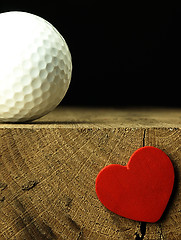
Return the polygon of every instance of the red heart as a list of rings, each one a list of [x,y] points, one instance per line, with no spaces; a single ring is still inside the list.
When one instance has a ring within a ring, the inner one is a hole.
[[[100,171],[96,179],[96,192],[99,199],[103,204],[107,208],[113,212],[121,216],[134,220],[148,222],[155,222],[159,220],[163,213],[169,200],[173,188],[174,180],[174,171],[173,166],[168,156],[161,150],[154,147],[147,146],[139,149],[133,153],[127,165],[125,167],[118,164],[112,164],[105,167]]]

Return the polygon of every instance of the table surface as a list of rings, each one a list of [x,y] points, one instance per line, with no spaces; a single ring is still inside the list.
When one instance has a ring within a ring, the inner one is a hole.
[[[73,107],[58,107],[53,111],[41,118],[31,122],[27,123],[1,123],[0,128],[77,128],[81,127],[86,128],[140,128],[148,128],[152,127],[161,128],[159,127],[168,128],[181,128],[181,109],[177,108],[95,108]]]
[[[13,239],[66,239],[70,240],[75,239],[107,240],[122,239],[147,239],[151,240],[160,239],[181,239],[181,139],[181,109],[140,108],[135,109],[127,108],[91,108],[69,107],[60,107],[45,116],[30,123],[0,124],[0,240]],[[110,164],[117,164],[126,165],[134,151],[143,146],[154,146],[164,151],[170,158],[173,164],[175,172],[175,182],[173,192],[167,207],[161,219],[156,224],[133,221],[117,215],[107,210],[98,199],[95,190],[95,179],[103,167]]]

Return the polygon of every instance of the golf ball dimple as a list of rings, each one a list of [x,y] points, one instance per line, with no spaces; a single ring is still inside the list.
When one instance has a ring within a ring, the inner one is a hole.
[[[72,71],[72,66],[71,55],[67,45],[64,39],[56,29],[48,22],[40,17],[29,13],[21,12],[8,12],[0,14],[0,64],[1,68],[0,75],[0,122],[20,122],[32,120],[39,118],[51,111],[60,103],[67,91],[70,83]]]

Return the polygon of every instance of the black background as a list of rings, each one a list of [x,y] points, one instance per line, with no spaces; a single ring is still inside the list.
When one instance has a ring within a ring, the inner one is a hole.
[[[66,105],[97,106],[113,106],[117,107],[132,106],[152,106],[181,107],[180,87],[181,71],[181,8],[178,4],[176,5],[165,3],[158,5],[159,1],[144,3],[131,3],[123,4],[122,1],[105,3],[98,1],[74,1],[70,2],[54,1],[44,1],[43,5],[37,2],[27,1],[20,2],[16,1],[0,1],[0,12],[16,10],[30,12],[44,18],[54,25],[64,37],[68,45],[72,55],[73,67],[73,73],[70,87],[66,95],[61,104]]]

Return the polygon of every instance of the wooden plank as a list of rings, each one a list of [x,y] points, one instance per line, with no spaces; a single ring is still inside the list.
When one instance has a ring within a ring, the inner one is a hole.
[[[181,239],[181,129],[171,129],[153,128],[146,130],[145,139],[145,144],[151,146],[151,145],[159,148],[163,150],[170,158],[174,166],[175,174],[175,182],[173,192],[171,198],[167,207],[161,219],[155,224],[147,224],[147,237],[144,239]]]
[[[0,124],[0,239],[109,239],[181,239],[181,212],[180,179],[181,169],[180,162],[181,152],[180,148],[181,144],[181,111],[177,109],[162,110],[158,109],[139,110],[133,109],[95,109],[73,108],[61,108],[34,122],[23,124]],[[104,166],[114,163],[125,165],[134,151],[144,145],[151,145],[159,148],[166,152],[173,162],[176,173],[176,182],[171,199],[163,217],[158,223],[152,224],[141,223],[120,217],[106,209],[97,198],[95,191],[95,180],[98,173]]]
[[[162,109],[158,108],[154,109],[150,108],[144,109],[130,109],[106,108],[74,108],[68,107],[70,108],[58,108],[52,112],[45,116],[31,123],[15,124],[0,124],[0,128],[57,128],[61,127],[66,128],[85,128],[102,127],[109,128],[141,128],[156,127],[181,128],[181,109]]]

